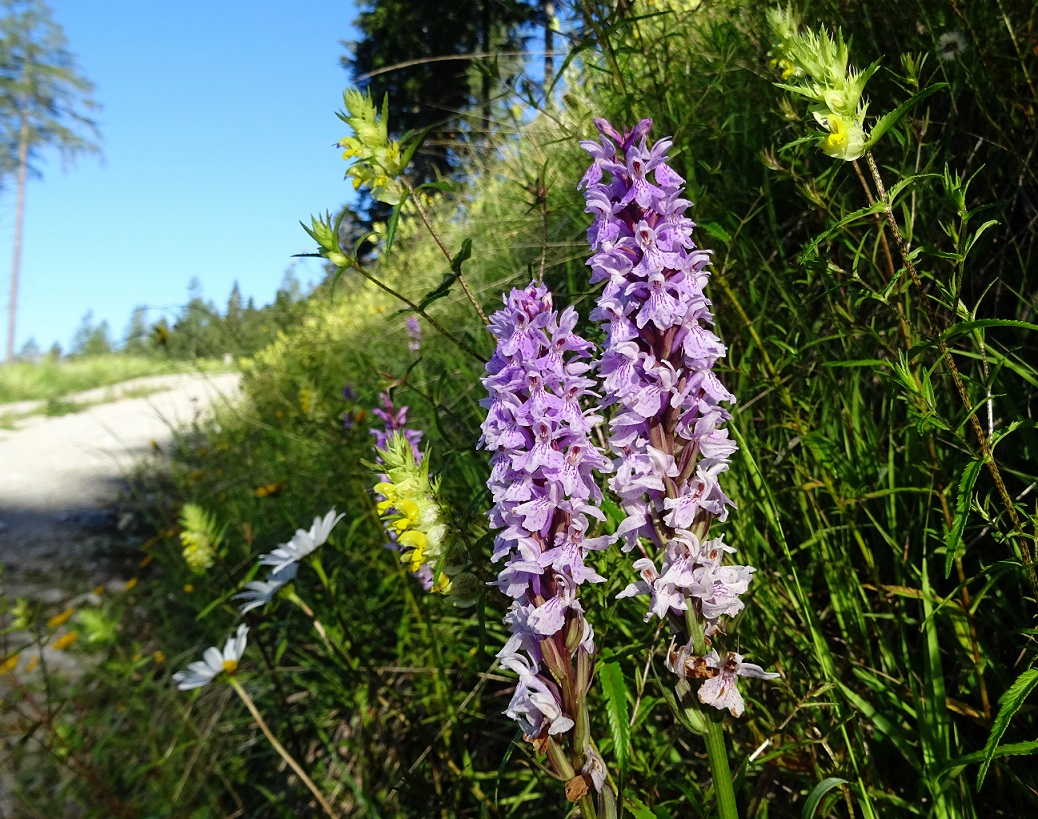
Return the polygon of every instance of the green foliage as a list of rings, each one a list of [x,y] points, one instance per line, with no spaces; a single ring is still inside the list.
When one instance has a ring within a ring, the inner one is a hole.
[[[1029,156],[1035,113],[1019,102],[1034,73],[1025,20],[1015,6],[917,4],[910,25],[899,6],[814,3],[811,24],[845,32],[850,65],[883,64],[868,83],[874,109],[888,111],[925,90],[890,126],[873,154],[922,288],[911,280],[867,169],[828,160],[801,138],[814,127],[775,86],[764,12],[743,2],[658,2],[581,3],[557,102],[508,121],[516,136],[503,140],[450,191],[424,191],[422,204],[446,252],[425,231],[419,216],[402,208],[391,254],[384,251],[388,226],[376,225],[376,251],[364,270],[391,290],[422,308],[481,357],[490,354],[490,338],[452,275],[461,269],[479,304],[489,310],[506,288],[540,276],[586,319],[598,291],[587,282],[584,203],[574,188],[588,162],[576,142],[593,136],[592,117],[605,116],[621,127],[651,115],[654,138],[673,133],[675,168],[688,178],[699,243],[714,254],[710,296],[728,352],[721,378],[739,400],[730,430],[741,447],[724,484],[737,504],[723,531],[757,572],[745,612],[731,628],[782,681],[747,688],[746,715],[726,724],[740,808],[748,818],[848,813],[944,817],[1034,814],[1034,614],[1025,548],[1032,549],[1038,436],[1029,415],[1038,391],[1033,313],[1035,230],[1023,192],[1038,184]],[[409,427],[423,431],[446,514],[480,580],[491,581],[486,453],[478,451],[482,363],[426,323],[419,351],[409,349],[401,301],[351,269],[244,363],[244,405],[188,432],[174,451],[169,474],[143,476],[135,490],[150,518],[149,635],[178,669],[225,635],[237,616],[230,596],[256,577],[256,559],[334,505],[348,517],[292,586],[313,616],[284,596],[248,616],[258,653],[247,655],[242,680],[273,730],[344,815],[557,817],[573,808],[504,715],[514,678],[495,667],[506,600],[490,586],[470,610],[424,592],[387,548],[371,489],[372,413],[384,388],[409,409]],[[155,815],[298,815],[313,811],[306,788],[286,774],[243,710],[216,687],[190,699],[172,694],[164,671],[123,690],[128,712],[110,740],[125,749],[134,730],[149,748],[137,768],[94,759],[101,780]],[[681,720],[682,691],[674,692],[636,604],[615,595],[636,577],[627,555],[609,549],[595,566],[607,579],[582,599],[599,643],[614,650],[595,670],[590,727],[621,794],[623,815],[666,817],[714,811],[708,766]],[[196,576],[184,566],[174,525],[181,505],[194,501],[229,525],[212,571]],[[969,47],[948,61],[940,39],[959,28]],[[950,346],[971,409],[966,408],[937,342]],[[110,677],[132,668],[126,650],[108,666]],[[972,765],[999,783],[979,788]]]
[[[1028,696],[1038,685],[1038,669],[1030,668],[1021,674],[999,700],[999,711],[984,749],[984,756],[977,775],[977,786],[978,790],[982,787],[991,764],[999,748],[1000,741],[1011,721],[1020,710]],[[1038,747],[1032,747],[1031,752],[1038,750]]]
[[[629,726],[630,722],[626,688],[622,669],[618,663],[610,662],[602,665],[599,670],[599,676],[606,705],[610,731],[613,742],[613,753],[618,768],[621,773],[627,768],[630,741]]]

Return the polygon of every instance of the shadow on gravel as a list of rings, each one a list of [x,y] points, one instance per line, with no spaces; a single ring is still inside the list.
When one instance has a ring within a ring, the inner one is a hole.
[[[96,497],[112,499],[108,506],[81,503],[60,508],[23,508],[6,504],[0,499],[0,561],[3,565],[3,572],[0,576],[0,593],[34,596],[37,589],[43,587],[75,589],[96,575],[114,557],[108,548],[117,534],[118,521],[114,501],[125,485],[119,477],[96,481]]]

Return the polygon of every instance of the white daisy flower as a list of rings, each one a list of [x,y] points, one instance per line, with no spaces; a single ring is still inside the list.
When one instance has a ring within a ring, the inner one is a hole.
[[[968,44],[964,35],[958,31],[950,31],[941,35],[938,41],[938,47],[937,52],[940,59],[946,62],[952,62],[959,58],[968,49]]]
[[[179,690],[187,690],[204,686],[211,682],[218,675],[225,672],[230,676],[235,673],[246,646],[246,638],[249,628],[243,624],[238,627],[236,635],[228,638],[222,653],[216,646],[207,648],[203,655],[203,660],[191,663],[185,670],[175,673],[173,679]]]
[[[336,515],[334,508],[323,517],[315,517],[313,524],[309,531],[299,529],[289,542],[281,545],[272,552],[261,556],[259,560],[261,564],[274,566],[273,571],[276,574],[292,563],[297,563],[325,543],[333,528],[344,516],[343,514]]]
[[[242,615],[255,608],[264,605],[272,600],[284,586],[293,581],[298,571],[298,563],[293,562],[279,570],[270,574],[266,581],[253,581],[246,584],[245,590],[235,595],[235,599],[242,599],[247,601],[238,608]]]

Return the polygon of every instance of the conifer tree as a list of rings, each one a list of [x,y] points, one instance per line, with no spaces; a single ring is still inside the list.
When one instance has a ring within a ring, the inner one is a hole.
[[[54,20],[45,0],[2,0],[0,23],[0,181],[5,182],[12,173],[16,180],[16,208],[8,318],[7,361],[14,360],[15,328],[27,181],[30,172],[36,172],[35,162],[47,149],[56,148],[66,163],[80,153],[99,153],[97,125],[89,115],[98,108],[91,96],[93,85],[78,72],[74,55],[69,50],[63,30]]]

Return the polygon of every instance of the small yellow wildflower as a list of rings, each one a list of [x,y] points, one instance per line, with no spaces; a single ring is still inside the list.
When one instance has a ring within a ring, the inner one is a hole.
[[[144,568],[148,566],[153,560],[155,556],[149,554],[142,558],[139,562],[139,567]]]
[[[77,640],[79,635],[78,631],[73,630],[67,633],[53,642],[50,647],[56,650],[63,650],[73,644]]]
[[[40,658],[39,654],[34,654],[28,661],[24,669],[24,673],[30,673],[34,671],[39,664]]]
[[[843,121],[839,116],[834,114],[828,118],[829,135],[824,139],[825,147],[834,150],[842,148],[847,145],[848,139],[848,131],[846,126]]]
[[[254,490],[254,497],[265,497],[274,496],[281,492],[287,484],[287,481],[282,480],[258,487]]]
[[[448,529],[441,519],[442,512],[437,498],[438,483],[428,476],[428,459],[417,459],[411,444],[403,434],[395,432],[388,438],[384,447],[378,448],[380,470],[384,470],[382,481],[375,485],[375,490],[380,498],[377,508],[386,528],[395,538],[402,562],[410,572],[423,574],[423,582],[432,582],[431,591],[443,593],[451,587],[450,579],[460,568],[453,571],[444,564],[440,571],[441,562],[446,552]]]
[[[160,650],[155,650],[152,656],[155,663],[159,665],[164,665],[166,660],[164,653]]]
[[[380,516],[385,515],[394,505],[397,499],[397,493],[395,485],[389,482],[381,482],[375,485],[375,492],[384,498],[377,503],[377,511]]]
[[[183,592],[190,594],[194,591],[193,584],[188,583],[183,586]]]
[[[398,533],[403,533],[417,524],[420,518],[420,511],[418,506],[413,500],[405,499],[398,502],[396,508],[400,516],[392,524]]]
[[[409,570],[416,573],[424,561],[426,548],[428,544],[428,540],[425,534],[415,529],[411,529],[401,535],[398,542],[402,550],[401,560],[409,565]]]
[[[20,655],[16,653],[9,656],[0,664],[0,675],[14,670],[17,666],[20,658]]]
[[[47,628],[54,629],[67,622],[74,613],[74,609],[70,607],[58,614],[50,618],[47,622]]]
[[[94,587],[93,592],[95,595],[99,595],[103,593],[106,589],[105,585],[101,584]]]
[[[129,579],[126,583],[124,591],[129,591],[133,589],[138,583],[138,579],[135,577]]]

